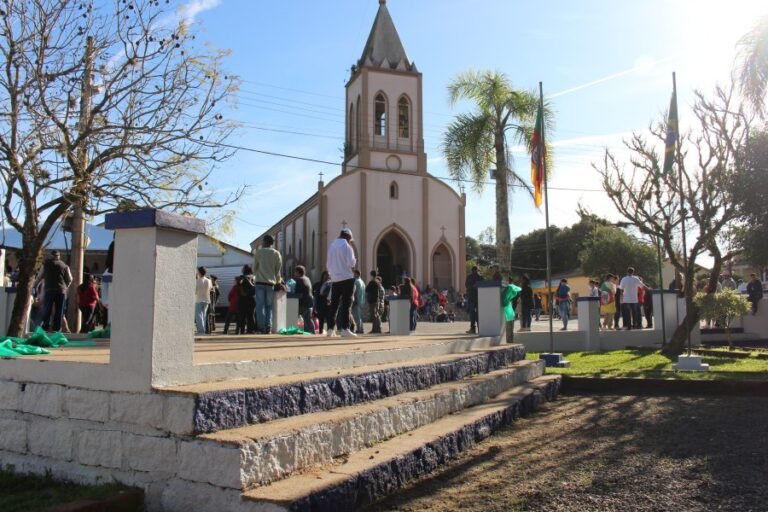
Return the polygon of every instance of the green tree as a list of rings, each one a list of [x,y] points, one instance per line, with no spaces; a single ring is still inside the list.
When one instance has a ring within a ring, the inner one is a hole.
[[[657,281],[658,269],[656,252],[654,248],[634,238],[619,228],[611,226],[599,226],[595,230],[585,247],[579,254],[580,265],[583,272],[587,275],[599,278],[610,272],[621,275],[628,266],[634,267],[637,275],[643,277],[645,281]]]
[[[451,176],[458,180],[471,179],[476,190],[482,191],[488,179],[491,168],[495,165],[496,244],[498,251],[498,262],[503,272],[509,272],[511,240],[509,218],[509,188],[514,185],[523,187],[532,195],[528,178],[515,172],[511,165],[509,142],[530,146],[538,105],[538,95],[532,92],[515,89],[504,73],[487,71],[468,71],[457,76],[448,86],[450,101],[452,105],[464,99],[474,102],[476,109],[471,113],[458,115],[448,128],[443,140],[443,149]],[[549,131],[551,124],[551,116],[548,108],[545,112],[545,121]]]
[[[220,207],[240,197],[242,189],[229,196],[217,197],[206,180],[214,166],[230,157],[234,151],[224,143],[235,126],[221,114],[227,100],[235,92],[237,80],[221,71],[225,54],[200,45],[183,16],[175,16],[168,4],[152,0],[101,2],[17,0],[3,2],[0,17],[0,52],[3,64],[0,70],[0,179],[3,185],[2,204],[5,221],[21,233],[23,244],[17,293],[8,333],[22,335],[31,300],[31,291],[46,240],[56,224],[71,210],[94,216],[117,210],[149,207],[170,209],[184,213],[197,213],[201,208]]]
[[[765,99],[768,92],[768,16],[763,16],[751,31],[746,34],[739,42],[739,57],[737,63],[740,89],[758,113],[765,114]]]
[[[729,351],[734,349],[731,337],[730,326],[733,319],[747,314],[751,311],[751,307],[747,299],[735,290],[726,289],[721,292],[715,293],[697,293],[694,298],[694,302],[703,318],[714,320],[725,327]]]
[[[733,181],[734,199],[737,203],[743,224],[734,230],[737,244],[744,250],[743,258],[753,265],[761,267],[768,267],[768,202],[765,198],[768,187],[768,131],[753,131],[747,142],[745,164],[739,168]]]

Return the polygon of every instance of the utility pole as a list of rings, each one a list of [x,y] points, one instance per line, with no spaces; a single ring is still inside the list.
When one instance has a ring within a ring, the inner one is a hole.
[[[85,242],[85,224],[84,207],[86,203],[87,183],[85,172],[88,165],[88,158],[87,147],[83,135],[86,130],[91,107],[92,82],[94,63],[94,51],[93,36],[87,36],[86,41],[83,75],[81,85],[80,112],[78,130],[79,144],[77,150],[78,167],[73,176],[73,189],[75,194],[71,227],[72,247],[71,270],[73,278],[68,297],[68,322],[71,332],[76,333],[80,330],[80,315],[77,297],[77,289],[83,282],[83,275]]]

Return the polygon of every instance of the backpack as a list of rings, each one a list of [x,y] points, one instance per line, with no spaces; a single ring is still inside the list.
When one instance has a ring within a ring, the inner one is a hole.
[[[239,295],[243,297],[255,296],[255,285],[251,279],[246,276],[242,276],[238,289]]]

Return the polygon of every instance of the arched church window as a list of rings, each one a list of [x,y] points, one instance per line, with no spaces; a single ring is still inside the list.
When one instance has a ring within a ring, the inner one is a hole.
[[[398,187],[397,183],[393,181],[390,186],[390,199],[398,199],[399,193]]]
[[[409,125],[410,127],[409,104],[408,99],[404,97],[401,97],[398,103],[398,136],[401,138],[409,138]]]
[[[315,266],[315,252],[316,235],[314,229],[312,233],[311,244],[311,265],[313,269]]]
[[[375,101],[374,134],[381,136],[386,136],[386,100],[383,94],[380,93],[375,96]]]
[[[354,148],[360,148],[361,126],[362,126],[361,121],[361,98],[358,94],[356,105],[356,110],[355,125],[356,127],[354,135],[355,137]]]
[[[356,137],[355,132],[356,126],[356,122],[354,105],[352,103],[350,106],[348,124],[349,122],[349,127],[347,143],[349,149],[355,149]]]
[[[302,240],[299,240],[298,249],[298,258],[301,262],[302,258]]]

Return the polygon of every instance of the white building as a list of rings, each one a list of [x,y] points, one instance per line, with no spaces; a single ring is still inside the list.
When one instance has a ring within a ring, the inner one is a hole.
[[[450,186],[428,173],[423,138],[422,75],[407,56],[384,0],[380,0],[380,6],[367,42],[346,86],[345,159],[342,174],[326,184],[320,180],[317,192],[251,243],[253,249],[259,248],[263,235],[268,233],[274,236],[284,261],[284,272],[290,275],[297,264],[304,264],[314,281],[324,269],[327,247],[345,226],[352,230],[359,268],[365,277],[371,269],[378,268],[385,285],[393,284],[402,273],[412,276],[422,285],[462,289],[465,276],[465,196],[457,194]]]

